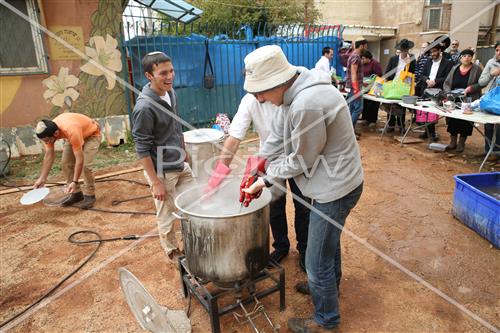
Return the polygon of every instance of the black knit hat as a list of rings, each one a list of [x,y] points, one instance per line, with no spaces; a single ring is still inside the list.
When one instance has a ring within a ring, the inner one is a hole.
[[[37,137],[41,139],[44,138],[48,137],[52,137],[54,134],[58,129],[58,127],[56,123],[51,120],[45,119],[44,119],[39,122],[38,123],[35,130]]]
[[[474,55],[474,51],[470,49],[466,49],[460,52],[460,57],[464,56],[465,55],[475,56]]]

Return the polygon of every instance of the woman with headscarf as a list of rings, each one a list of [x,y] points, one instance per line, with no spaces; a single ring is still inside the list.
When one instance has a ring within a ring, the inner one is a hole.
[[[456,89],[464,88],[464,95],[471,97],[473,101],[480,98],[481,94],[481,87],[478,82],[482,72],[479,66],[475,65],[472,61],[474,53],[472,50],[466,49],[461,52],[460,57],[460,63],[452,68],[445,81],[443,87],[445,92],[449,92]],[[447,118],[447,130],[450,134],[450,143],[445,150],[455,150],[459,153],[464,151],[466,140],[468,136],[472,135],[473,125],[471,122],[463,120],[451,118]]]

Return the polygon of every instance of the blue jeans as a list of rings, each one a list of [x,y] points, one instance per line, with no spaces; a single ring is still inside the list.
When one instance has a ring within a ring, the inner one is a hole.
[[[362,95],[360,95],[356,98],[354,99],[353,97],[354,95],[351,88],[351,90],[348,94],[346,100],[347,100],[349,104],[349,108],[351,115],[353,126],[355,126],[358,119],[363,110],[363,102]]]
[[[270,207],[270,221],[272,233],[274,241],[272,245],[275,250],[280,253],[289,253],[290,243],[288,236],[288,228],[286,212],[286,194],[284,193],[279,198],[271,202]],[[295,211],[294,222],[297,245],[297,249],[301,255],[306,253],[309,221],[309,208],[304,206],[296,200],[294,198],[293,200]],[[288,181],[292,193],[309,203],[312,201],[308,198],[304,197],[294,180],[291,177]]]
[[[495,148],[494,146],[492,152],[493,156],[495,154],[500,155],[500,126],[496,125],[498,126],[496,136]],[[485,124],[484,127],[485,131],[485,135],[488,140],[492,141],[494,129],[494,124]],[[485,140],[485,153],[489,153],[488,152],[490,148],[490,145],[486,139]]]
[[[306,267],[309,286],[314,306],[314,320],[319,324],[327,328],[331,328],[337,326],[340,322],[338,294],[337,286],[340,282],[341,276],[341,246],[340,242],[341,230],[318,214],[318,210],[339,224],[344,226],[347,217],[360,198],[364,184],[361,185],[344,197],[334,201],[326,203],[322,203],[314,202],[310,215],[310,220],[308,238],[308,245],[306,253]]]

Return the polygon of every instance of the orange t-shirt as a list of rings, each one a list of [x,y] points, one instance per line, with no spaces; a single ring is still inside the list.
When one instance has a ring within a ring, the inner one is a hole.
[[[76,113],[63,113],[53,119],[58,127],[60,133],[58,139],[65,139],[69,141],[74,151],[82,150],[83,145],[86,138],[94,136],[98,137],[101,135],[98,123],[94,120],[82,114]],[[54,146],[53,144],[49,144],[46,146]]]

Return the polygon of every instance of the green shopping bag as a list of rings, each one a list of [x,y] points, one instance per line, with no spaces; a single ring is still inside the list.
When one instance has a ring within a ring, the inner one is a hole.
[[[383,84],[383,91],[382,95],[384,99],[398,100],[402,99],[402,96],[406,95],[410,95],[411,87],[411,85],[402,81],[400,78],[398,78],[391,81],[389,81]]]

